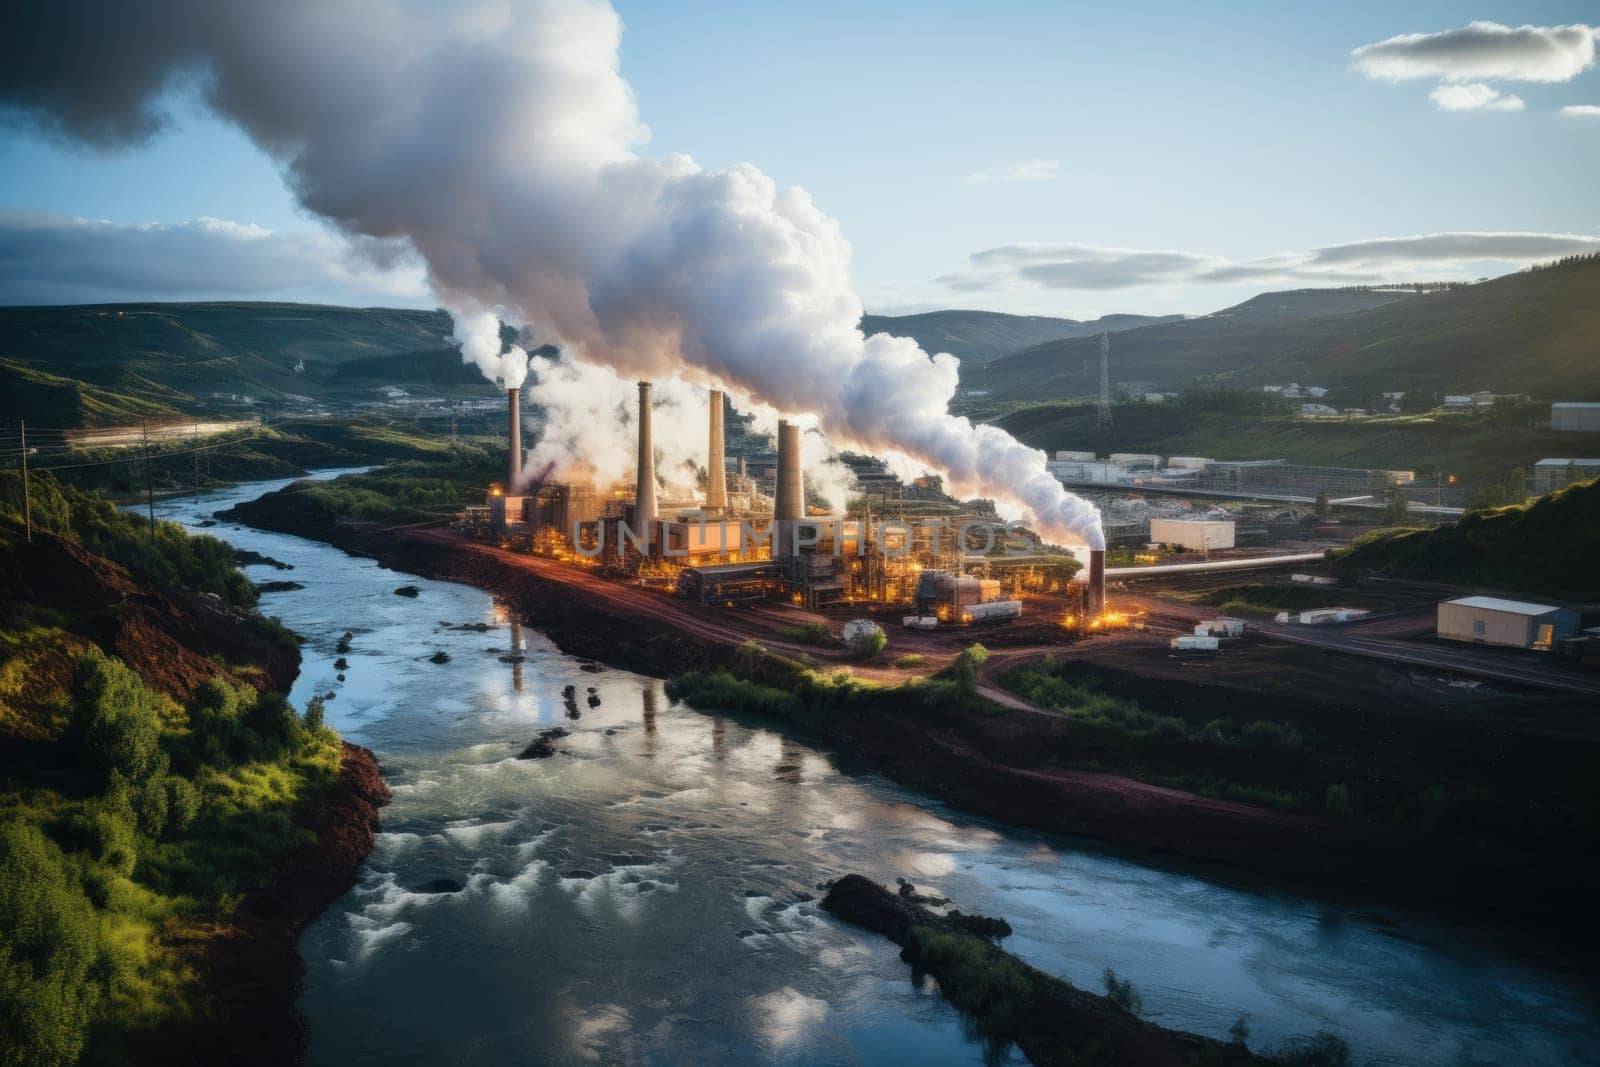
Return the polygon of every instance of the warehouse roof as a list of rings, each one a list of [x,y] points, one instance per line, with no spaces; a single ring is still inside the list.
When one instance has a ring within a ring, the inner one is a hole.
[[[1448,601],[1445,603],[1471,608],[1475,608],[1529,616],[1538,616],[1562,609],[1556,606],[1517,601],[1489,596],[1469,596]]]
[[[1572,465],[1576,465],[1581,467],[1600,466],[1600,458],[1546,458],[1535,462],[1535,467],[1566,467]]]
[[[1587,409],[1600,408],[1600,402],[1557,402],[1551,406],[1555,408],[1570,409],[1576,408],[1579,409]]]

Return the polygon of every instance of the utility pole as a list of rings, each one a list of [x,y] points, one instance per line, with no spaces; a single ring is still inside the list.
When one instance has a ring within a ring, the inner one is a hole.
[[[193,431],[194,442],[193,461],[194,483],[194,493],[197,498],[200,494],[200,457],[198,423],[195,423]]]
[[[147,510],[149,525],[149,535],[152,546],[155,542],[155,521],[153,507],[153,475],[149,447],[148,428],[147,421],[141,421],[141,433],[147,488]]]
[[[29,491],[28,458],[28,451],[25,420],[20,421],[21,449],[22,489],[26,534],[26,541],[31,544],[31,505]]]

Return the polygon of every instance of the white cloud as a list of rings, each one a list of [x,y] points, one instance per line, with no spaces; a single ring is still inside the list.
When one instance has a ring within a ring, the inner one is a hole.
[[[998,165],[993,168],[967,175],[963,180],[972,184],[982,184],[997,181],[1044,181],[1057,180],[1060,176],[1060,161],[1038,159]]]
[[[0,304],[53,304],[151,300],[268,299],[432,307],[435,303],[413,254],[405,246],[367,240],[354,245],[323,229],[281,234],[254,224],[206,217],[180,223],[126,224],[46,213],[0,210]]]
[[[1568,105],[1561,108],[1560,112],[1563,116],[1572,117],[1600,118],[1600,105],[1586,104]]]
[[[1071,244],[1021,244],[996,247],[970,255],[973,271],[942,276],[933,280],[956,292],[972,292],[1014,289],[1102,290],[1195,284],[1280,284],[1325,286],[1478,277],[1488,263],[1520,266],[1578,254],[1600,252],[1600,236],[1562,233],[1460,231],[1366,240],[1245,260],[1182,251],[1130,249]]]
[[[1549,27],[1526,25],[1514,28],[1488,21],[1475,21],[1461,28],[1432,33],[1403,34],[1352,50],[1356,68],[1368,77],[1388,81],[1435,78],[1448,82],[1499,80],[1551,83],[1568,81],[1594,64],[1596,55],[1596,30],[1583,24]]]
[[[1506,94],[1481,83],[1464,84],[1445,84],[1434,89],[1429,97],[1440,111],[1452,111],[1488,110],[1493,111],[1522,111],[1525,106],[1523,99],[1515,94]]]

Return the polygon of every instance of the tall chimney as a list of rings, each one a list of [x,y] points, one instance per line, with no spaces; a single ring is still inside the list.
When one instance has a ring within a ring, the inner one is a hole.
[[[656,494],[651,416],[651,382],[641,380],[638,384],[639,396],[639,415],[637,473],[634,519],[635,532],[641,536],[648,536],[647,524],[654,521],[657,517]]]
[[[776,483],[773,530],[773,552],[775,557],[785,557],[794,554],[798,531],[797,523],[804,515],[800,447],[799,426],[781,419],[778,425]]]
[[[1090,614],[1097,616],[1103,614],[1105,607],[1105,551],[1101,549],[1090,550],[1088,588]]]
[[[724,443],[724,393],[720,390],[710,390],[708,465],[708,476],[706,498],[707,510],[724,511],[727,506]]]
[[[512,387],[507,390],[509,409],[508,459],[506,492],[508,495],[517,493],[522,459],[522,438],[520,424],[520,388]]]

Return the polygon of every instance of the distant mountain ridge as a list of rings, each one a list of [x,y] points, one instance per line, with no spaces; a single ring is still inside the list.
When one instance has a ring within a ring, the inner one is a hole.
[[[1589,256],[1448,290],[1413,293],[1402,290],[1306,290],[1265,294],[1212,315],[1127,330],[1116,335],[1111,347],[1112,380],[1150,382],[1165,390],[1200,384],[1241,387],[1293,380],[1358,391],[1470,392],[1479,389],[1586,400],[1600,384],[1600,257]],[[1037,345],[978,367],[964,384],[985,387],[998,400],[1030,400],[1091,396],[1098,387],[1098,344],[1090,338],[1066,338]]]
[[[262,398],[293,394],[321,399],[334,395],[369,394],[381,384],[425,383],[444,390],[489,393],[494,387],[463,362],[451,342],[452,322],[443,311],[340,307],[282,303],[222,302],[0,308],[0,392],[8,395],[0,413],[63,425],[109,424],[189,410],[215,392],[244,393]]]
[[[913,339],[928,353],[948,352],[958,357],[966,367],[979,367],[1005,356],[1050,341],[1115,332],[1141,326],[1181,320],[1182,316],[1149,316],[1133,314],[1111,314],[1092,321],[969,310],[944,310],[903,316],[865,315],[859,327],[869,335],[880,332]]]

